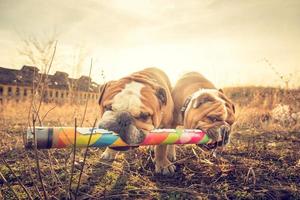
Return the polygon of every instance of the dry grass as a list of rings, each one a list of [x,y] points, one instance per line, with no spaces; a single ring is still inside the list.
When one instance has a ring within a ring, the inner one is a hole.
[[[233,100],[236,106],[236,114],[237,120],[234,127],[235,131],[246,129],[254,129],[260,131],[278,132],[297,131],[300,127],[298,122],[282,124],[276,122],[272,119],[271,112],[275,107],[279,104],[289,105],[294,113],[300,111],[300,89],[286,90],[278,88],[251,87],[238,87],[236,88],[227,88],[224,90],[228,97]]]
[[[68,104],[57,105],[53,103],[48,104],[43,104],[39,112],[39,115],[43,122],[43,126],[51,126],[55,125],[68,126],[74,126],[74,119],[77,118],[81,123],[86,105]],[[6,123],[18,125],[19,124],[24,124],[28,123],[28,114],[31,108],[30,102],[17,103],[12,101],[8,103],[1,105],[0,112],[0,119],[3,121],[0,123],[4,124]],[[96,102],[89,101],[87,108],[87,113],[84,120],[84,126],[92,126],[93,122],[98,116],[98,106]]]
[[[226,148],[218,151],[217,156],[194,145],[178,146],[178,157],[176,174],[170,177],[164,177],[153,174],[154,168],[151,155],[146,147],[140,148],[118,156],[114,163],[105,163],[98,158],[104,149],[92,149],[88,152],[87,159],[81,180],[78,199],[201,199],[300,199],[300,171],[299,160],[300,142],[299,123],[288,125],[275,123],[270,116],[270,111],[279,103],[285,103],[299,111],[299,103],[292,98],[299,98],[299,91],[286,91],[278,89],[248,87],[250,88],[231,88],[224,90],[235,103],[237,108],[237,120],[232,137],[231,144]],[[0,136],[0,157],[5,159],[13,171],[27,189],[33,198],[39,198],[39,192],[42,197],[42,189],[37,177],[37,170],[34,163],[35,157],[33,152],[24,150],[23,146],[22,135],[28,124],[29,103],[17,104],[10,103],[1,107],[0,116],[1,121]],[[67,199],[72,162],[71,149],[39,150],[41,171],[47,193],[50,199]],[[58,106],[52,109],[55,105],[48,104],[41,107],[40,116],[44,116],[51,109],[43,121],[45,126],[74,126],[74,117],[81,121],[85,106],[67,105]],[[11,171],[1,162],[0,171],[17,194],[20,199],[29,199]],[[72,191],[76,190],[84,149],[77,150],[73,182],[71,186]],[[91,102],[88,106],[84,126],[91,126],[97,116],[97,105]],[[14,199],[13,194],[0,178],[0,198],[9,199]]]

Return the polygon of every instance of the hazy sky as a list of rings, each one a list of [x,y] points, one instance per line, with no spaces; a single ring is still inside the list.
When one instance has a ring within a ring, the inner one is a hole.
[[[188,1],[174,0],[147,1],[137,0],[112,0],[108,1],[92,0],[77,1],[69,0],[0,0],[0,66],[19,68],[24,64],[31,64],[18,54],[17,48],[21,46],[20,35],[34,35],[38,38],[47,36],[56,29],[58,36],[57,56],[51,73],[57,70],[65,71],[74,76],[76,71],[73,65],[77,52],[81,49],[85,52],[86,58],[80,73],[88,75],[90,58],[94,58],[93,79],[99,81],[102,68],[107,79],[116,79],[135,71],[151,66],[161,67],[169,76],[173,83],[182,72],[197,71],[203,73],[219,87],[234,85],[284,85],[274,71],[291,80],[291,85],[300,86],[300,1],[278,0],[229,0],[225,1],[201,0],[192,0]],[[265,58],[272,64],[273,69],[266,63]]]

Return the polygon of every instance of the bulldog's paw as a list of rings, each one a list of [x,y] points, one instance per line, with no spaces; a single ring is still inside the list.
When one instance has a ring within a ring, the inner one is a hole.
[[[100,158],[106,161],[113,161],[115,158],[118,152],[112,149],[108,148],[106,148],[106,149],[102,154]]]
[[[176,152],[175,145],[168,145],[167,150],[167,156],[169,160],[173,162],[176,161]]]
[[[167,156],[169,160],[173,162],[176,161],[177,157],[176,158],[176,153],[172,152],[169,152]]]
[[[169,175],[174,173],[176,169],[175,165],[174,165],[167,159],[163,159],[165,160],[156,160],[155,163],[155,173],[166,175]]]

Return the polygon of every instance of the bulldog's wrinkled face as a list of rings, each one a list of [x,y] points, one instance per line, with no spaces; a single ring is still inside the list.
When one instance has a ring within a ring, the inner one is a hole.
[[[229,138],[231,127],[235,120],[234,114],[235,110],[234,106],[230,100],[223,94],[223,91],[214,89],[201,89],[193,94],[190,102],[184,114],[184,126],[187,128],[196,129],[200,129],[206,132],[212,140],[212,142],[206,146],[210,149],[223,145],[227,144],[229,142]]]
[[[159,87],[156,87],[138,82],[132,81],[115,81],[107,84],[101,95],[102,96],[99,101],[100,107],[100,113],[102,117],[98,126],[101,128],[109,130],[119,134],[123,141],[130,145],[137,145],[143,141],[145,136],[146,132],[158,127],[161,121],[163,108],[166,103],[166,93],[164,89]]]

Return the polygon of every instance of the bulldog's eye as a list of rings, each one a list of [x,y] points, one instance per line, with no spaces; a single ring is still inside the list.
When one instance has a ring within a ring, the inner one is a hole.
[[[104,112],[107,111],[112,111],[112,105],[108,105],[104,106]]]
[[[140,113],[140,115],[138,117],[139,120],[146,121],[149,119],[150,115],[150,113],[147,113],[144,112]]]
[[[215,117],[209,116],[208,115],[208,119],[212,122],[214,122],[219,121],[219,119]]]

